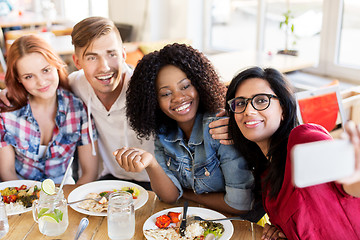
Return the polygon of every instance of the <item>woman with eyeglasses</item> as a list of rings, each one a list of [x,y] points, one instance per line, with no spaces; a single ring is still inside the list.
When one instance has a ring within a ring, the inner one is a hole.
[[[173,203],[181,197],[195,201],[214,209],[235,214],[245,213],[252,208],[252,197],[253,177],[242,156],[232,145],[222,145],[218,140],[214,140],[209,132],[209,123],[217,119],[215,115],[218,110],[224,107],[226,88],[220,81],[212,65],[204,55],[190,46],[182,44],[166,45],[162,50],[148,54],[138,63],[128,87],[126,102],[128,120],[140,138],[155,137],[155,156],[140,149],[130,148],[124,148],[115,152],[117,161],[125,170],[135,172],[145,169],[149,175],[152,188],[162,201]]]
[[[228,104],[226,108],[230,113],[229,130],[236,146],[244,155],[250,167],[254,169],[256,195],[262,194],[263,204],[273,226],[266,225],[262,239],[269,239],[278,238],[279,231],[283,232],[288,239],[360,239],[360,180],[359,173],[360,158],[359,154],[360,144],[360,129],[351,123],[347,125],[347,132],[357,151],[357,169],[351,181],[343,181],[343,184],[332,182],[305,188],[298,188],[293,185],[292,178],[290,152],[293,146],[297,144],[332,139],[330,135],[323,127],[313,124],[304,124],[297,127],[296,106],[296,100],[288,82],[279,71],[269,68],[264,69],[256,67],[244,70],[234,77],[228,89],[226,100]]]

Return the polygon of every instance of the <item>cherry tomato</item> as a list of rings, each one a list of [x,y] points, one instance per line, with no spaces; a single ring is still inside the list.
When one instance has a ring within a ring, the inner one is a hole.
[[[167,214],[170,218],[172,223],[176,223],[179,222],[179,215],[182,213],[178,212],[180,213],[176,212],[168,212],[168,214]]]
[[[17,195],[12,195],[8,196],[9,198],[9,202],[15,202],[17,198]]]
[[[5,195],[6,199],[4,202],[9,204],[11,199],[10,196],[6,196]]]
[[[165,215],[162,215],[158,217],[157,216],[155,225],[160,228],[164,228],[168,227],[171,222],[171,220],[169,216]]]

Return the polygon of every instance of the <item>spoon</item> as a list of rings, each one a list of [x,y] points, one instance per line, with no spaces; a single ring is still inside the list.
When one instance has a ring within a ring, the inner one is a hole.
[[[78,227],[74,240],[78,240],[83,231],[85,230],[89,223],[89,220],[88,219],[84,217],[85,218],[82,218]]]

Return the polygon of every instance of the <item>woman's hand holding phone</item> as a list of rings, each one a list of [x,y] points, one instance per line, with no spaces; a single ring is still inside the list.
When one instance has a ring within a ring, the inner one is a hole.
[[[345,131],[341,139],[330,140],[314,142],[296,145],[292,150],[292,161],[293,181],[295,186],[300,187],[306,187],[333,181],[335,181],[343,185],[344,190],[349,194],[355,196],[360,197],[360,126],[357,126],[354,122],[350,121],[345,124]]]

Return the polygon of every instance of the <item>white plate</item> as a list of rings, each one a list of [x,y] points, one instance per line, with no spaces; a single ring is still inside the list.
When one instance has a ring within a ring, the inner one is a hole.
[[[116,180],[104,180],[102,181],[97,181],[85,184],[78,187],[71,192],[68,197],[68,202],[80,200],[86,198],[86,195],[90,193],[99,193],[105,191],[112,191],[115,189],[119,190],[123,187],[137,187],[140,191],[138,198],[134,202],[134,209],[136,210],[143,206],[147,202],[148,198],[148,192],[142,187],[138,185],[131,182]],[[107,216],[107,212],[96,213],[98,212],[93,212],[77,207],[78,204],[73,204],[69,206],[79,212],[87,215],[96,216]]]
[[[226,216],[216,211],[204,208],[194,207],[189,207],[187,212],[187,216],[196,215],[206,219],[225,218]],[[164,210],[154,214],[146,220],[143,226],[143,234],[145,230],[151,229],[155,229],[159,228],[155,225],[156,219],[156,218],[169,212],[181,212],[183,211],[183,207],[174,207],[176,208],[172,208]],[[220,239],[218,240],[229,240],[233,234],[234,229],[233,225],[230,220],[224,220],[226,221],[221,221],[224,227],[224,232]],[[154,238],[144,235],[148,240],[154,240]]]
[[[2,190],[8,187],[21,187],[21,185],[26,185],[27,187],[28,188],[32,186],[33,185],[37,185],[40,189],[41,187],[41,182],[36,181],[32,180],[14,180],[12,181],[1,182],[0,185],[0,190]],[[31,209],[33,208],[29,207],[19,211],[9,212],[7,214],[8,216],[15,215],[31,211]]]

